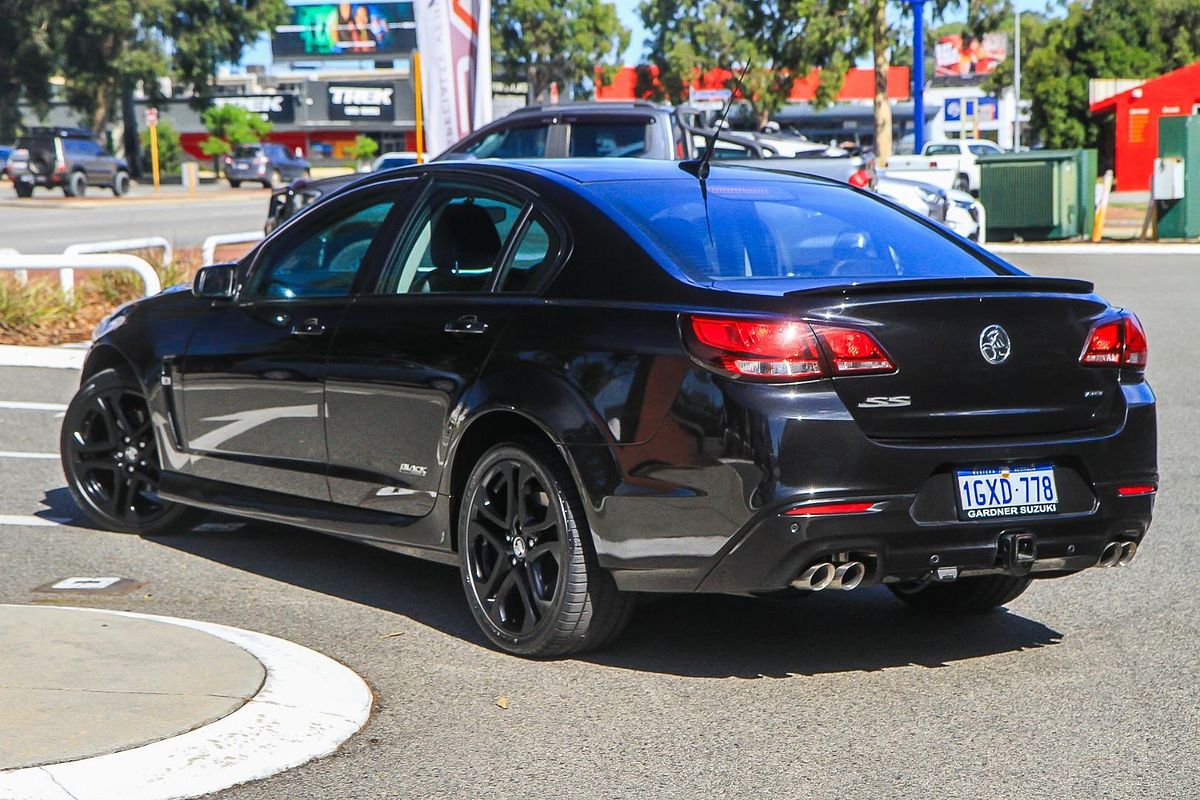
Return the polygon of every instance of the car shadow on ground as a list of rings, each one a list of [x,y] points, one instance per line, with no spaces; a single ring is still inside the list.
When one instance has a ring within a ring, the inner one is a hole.
[[[581,660],[611,667],[681,676],[761,678],[877,670],[905,666],[941,667],[953,662],[1057,644],[1063,635],[1043,624],[1010,611],[963,618],[926,616],[910,610],[877,586],[849,592],[827,592],[801,600],[779,601],[727,596],[644,596],[626,632],[605,650],[583,656]],[[487,646],[466,607],[457,569],[294,528],[253,522],[230,526],[232,518],[215,515],[200,529],[151,540],[158,544],[256,575],[400,615],[476,645]],[[44,501],[53,515],[83,518],[65,490],[55,490]]]

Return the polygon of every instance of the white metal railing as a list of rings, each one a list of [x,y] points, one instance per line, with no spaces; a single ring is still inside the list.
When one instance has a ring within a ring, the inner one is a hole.
[[[209,266],[215,263],[215,252],[217,247],[223,245],[256,242],[262,240],[265,234],[261,230],[241,233],[220,234],[207,237],[204,241],[202,247],[202,266]]]
[[[165,266],[171,264],[174,259],[173,247],[169,240],[161,236],[153,236],[140,238],[79,243],[70,245],[63,251],[63,255],[72,256],[83,254],[110,253],[118,253],[139,250],[162,250],[161,264]],[[60,270],[60,283],[65,294],[69,295],[73,290],[74,282],[74,270],[68,267]]]
[[[144,286],[144,296],[148,297],[160,292],[162,288],[159,277],[151,265],[143,259],[132,255],[118,253],[114,254],[69,254],[31,255],[7,254],[0,252],[0,270],[8,270],[17,271],[35,269],[51,269],[60,270],[60,281],[64,272],[70,272],[71,284],[62,283],[63,295],[70,296],[73,292],[73,270],[78,269],[100,270],[127,269],[137,273],[142,279]]]

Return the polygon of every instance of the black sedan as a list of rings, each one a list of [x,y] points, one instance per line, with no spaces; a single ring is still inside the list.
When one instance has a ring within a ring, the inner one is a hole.
[[[498,647],[527,656],[554,656],[602,646],[626,625],[638,592],[722,592],[782,596],[882,584],[918,609],[964,612],[988,610],[1018,597],[1033,580],[1129,563],[1148,529],[1157,485],[1155,398],[1145,379],[1147,341],[1137,317],[1100,299],[1085,281],[1031,277],[938,226],[846,184],[733,167],[700,170],[688,162],[551,160],[436,164],[371,175],[286,222],[240,263],[202,269],[190,291],[178,289],[127,307],[101,325],[62,428],[62,455],[70,489],[94,522],[109,529],[157,536],[185,529],[203,509],[293,524],[460,567],[467,601],[484,634]]]

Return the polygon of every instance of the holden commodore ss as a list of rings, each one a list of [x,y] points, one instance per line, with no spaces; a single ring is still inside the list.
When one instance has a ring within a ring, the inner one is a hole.
[[[106,529],[154,536],[184,530],[205,510],[286,523],[458,566],[468,606],[486,637],[499,649],[531,657],[559,656],[605,645],[621,632],[640,592],[705,592],[784,596],[883,585],[904,602],[927,612],[979,613],[1012,601],[1034,581],[1129,563],[1148,529],[1157,485],[1155,397],[1145,379],[1147,339],[1135,314],[1109,304],[1085,281],[1030,276],[930,222],[843,183],[741,168],[639,160],[438,163],[367,176],[285,222],[239,263],[204,267],[193,283],[122,308],[100,325],[62,429],[61,452],[70,491],[93,521]]]

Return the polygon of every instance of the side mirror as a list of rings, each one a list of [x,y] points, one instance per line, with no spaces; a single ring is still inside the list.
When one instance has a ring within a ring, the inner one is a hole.
[[[220,264],[201,268],[197,273],[193,282],[192,291],[194,295],[201,298],[216,299],[230,299],[236,294],[237,266],[233,264]]]

